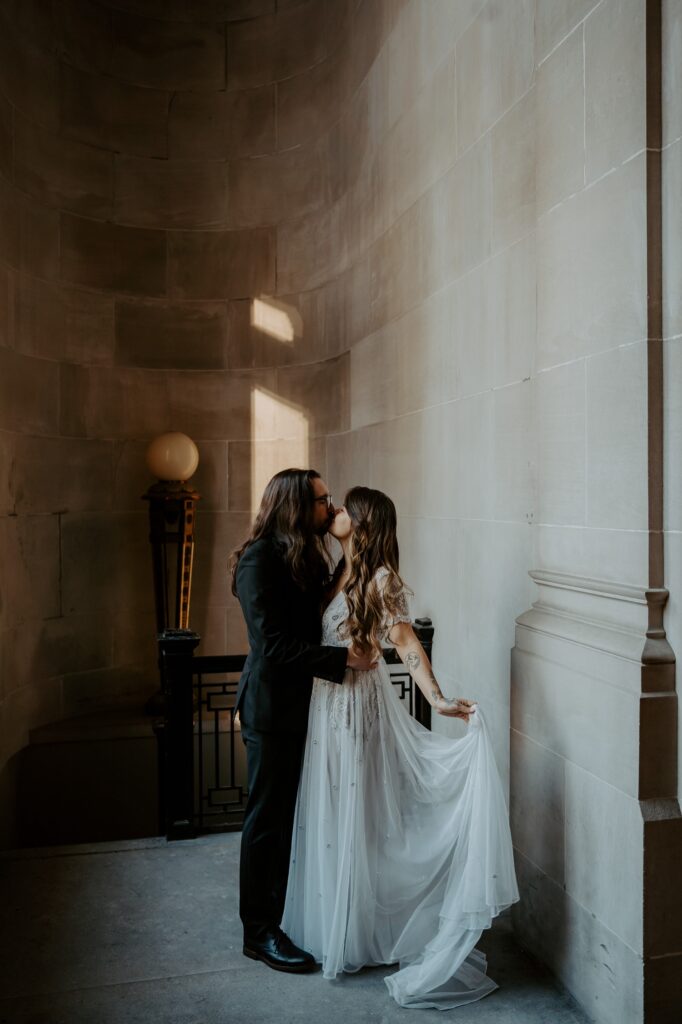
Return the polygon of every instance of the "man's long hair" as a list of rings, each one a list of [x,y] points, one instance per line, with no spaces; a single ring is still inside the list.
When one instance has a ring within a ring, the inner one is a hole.
[[[329,559],[321,537],[314,530],[314,496],[313,481],[320,478],[320,474],[312,469],[305,470],[292,468],[283,470],[274,475],[265,488],[258,513],[249,535],[242,545],[233,551],[231,559],[232,592],[236,595],[236,573],[240,558],[248,547],[260,538],[271,536],[280,547],[285,561],[296,584],[303,590],[313,590],[323,588],[329,579],[330,568]]]
[[[405,613],[404,596],[407,589],[399,573],[399,550],[397,538],[397,518],[395,506],[391,499],[381,491],[364,487],[354,487],[346,495],[344,505],[354,527],[350,544],[350,576],[344,588],[349,607],[349,615],[344,627],[355,648],[380,654],[386,617]],[[389,571],[379,584],[375,573],[382,567]],[[346,566],[343,558],[334,573],[337,580]]]

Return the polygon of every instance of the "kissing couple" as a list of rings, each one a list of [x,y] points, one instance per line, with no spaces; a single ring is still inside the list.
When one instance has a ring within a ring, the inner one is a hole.
[[[244,929],[244,954],[277,970],[304,973],[321,965],[325,979],[377,964],[400,965],[384,978],[390,993],[401,1006],[447,1009],[482,998],[498,986],[486,974],[486,957],[475,945],[494,917],[518,899],[506,805],[482,711],[472,700],[444,696],[410,621],[407,587],[400,576],[396,508],[387,494],[365,487],[353,487],[337,509],[324,481],[315,470],[289,469],[277,473],[267,485],[249,537],[232,555],[232,585],[246,620],[249,648],[236,699],[246,748],[249,790],[242,835],[240,866],[240,914]],[[467,722],[465,735],[455,739],[431,732],[411,717],[394,689],[381,650],[390,642],[435,712]],[[327,532],[339,542],[343,555],[334,569],[325,544]]]

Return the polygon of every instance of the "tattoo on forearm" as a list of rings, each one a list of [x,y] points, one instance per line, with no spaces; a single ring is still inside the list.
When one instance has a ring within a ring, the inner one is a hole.
[[[405,663],[410,672],[413,673],[417,670],[421,662],[420,656],[414,651],[410,651],[405,659]]]
[[[436,684],[432,690],[431,693],[434,703],[440,703],[451,707],[459,704],[460,702],[458,698],[449,698],[444,696],[441,692],[437,684],[434,675],[431,676],[431,681]]]

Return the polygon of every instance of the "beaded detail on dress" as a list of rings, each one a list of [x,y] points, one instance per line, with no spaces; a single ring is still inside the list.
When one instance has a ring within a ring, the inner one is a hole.
[[[360,684],[344,683],[334,691],[329,700],[328,709],[328,719],[331,728],[335,730],[343,729],[354,734],[362,732],[363,740],[367,740],[380,713],[377,692],[377,682],[373,681]]]
[[[322,631],[321,644],[327,646],[349,646],[351,641],[339,635],[340,628],[346,620],[348,611],[344,592],[340,591],[332,600],[325,610],[322,620]]]
[[[343,729],[354,734],[362,733],[363,740],[367,740],[380,713],[378,694],[380,679],[376,671],[356,673],[349,671],[343,683],[339,685],[320,680],[315,680],[312,700],[317,701],[324,700],[330,727],[335,730]],[[322,645],[350,647],[350,639],[344,636],[343,627],[348,615],[348,605],[343,591],[339,591],[326,608],[322,621]],[[399,600],[399,615],[385,619],[384,641],[392,625],[400,621],[411,622],[406,596],[403,592]],[[383,568],[376,573],[379,583],[389,573]]]
[[[363,673],[362,679],[356,678],[356,674],[348,670],[343,683],[339,685],[315,679],[312,701],[324,702],[327,719],[331,728],[336,732],[342,728],[353,735],[360,734],[365,742],[369,736],[378,714],[378,700],[374,673]],[[348,607],[344,592],[340,591],[330,603],[324,613],[322,623],[322,645],[350,647],[350,639],[343,636],[342,628],[348,616]]]

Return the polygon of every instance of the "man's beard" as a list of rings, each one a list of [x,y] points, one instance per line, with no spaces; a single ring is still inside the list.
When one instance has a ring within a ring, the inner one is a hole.
[[[334,521],[335,516],[330,516],[326,522],[315,528],[313,532],[319,537],[325,537],[328,533]]]

